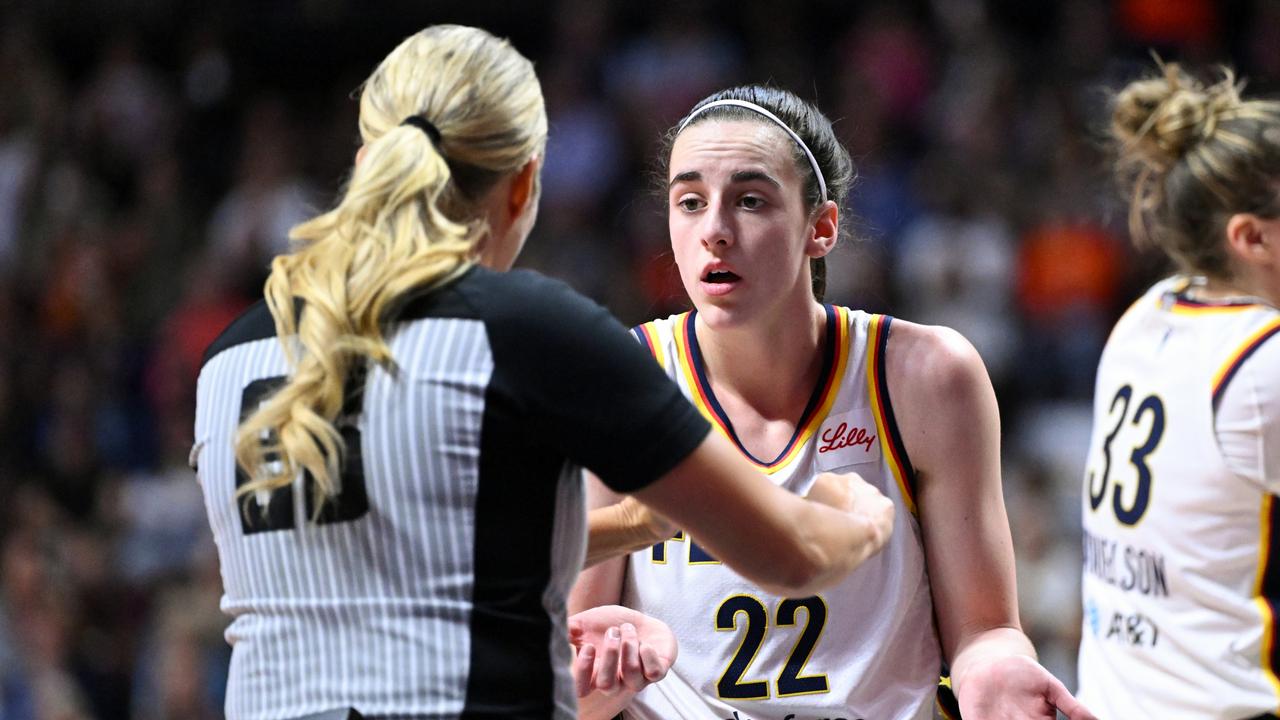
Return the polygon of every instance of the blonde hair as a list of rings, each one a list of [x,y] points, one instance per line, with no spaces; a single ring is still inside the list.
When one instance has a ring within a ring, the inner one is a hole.
[[[1157,246],[1185,271],[1227,280],[1233,275],[1223,238],[1230,215],[1247,212],[1270,218],[1280,216],[1280,102],[1241,99],[1242,87],[1229,68],[1220,68],[1221,79],[1210,85],[1197,80],[1175,63],[1160,63],[1161,75],[1132,82],[1113,97],[1111,136],[1116,145],[1116,170],[1130,200],[1129,225],[1135,244]]]
[[[445,25],[429,27],[407,38],[386,57],[361,87],[359,125],[365,148],[337,207],[291,229],[299,249],[274,260],[264,293],[292,372],[284,385],[241,423],[236,439],[236,458],[251,480],[239,488],[237,497],[287,486],[302,469],[315,479],[316,513],[335,493],[346,444],[334,423],[343,406],[348,374],[370,361],[389,366],[393,361],[381,326],[407,297],[448,280],[473,265],[475,243],[488,229],[476,216],[476,202],[502,177],[515,172],[544,150],[547,128],[543,97],[532,64],[505,41],[476,28]],[[403,122],[414,115],[439,133]]]

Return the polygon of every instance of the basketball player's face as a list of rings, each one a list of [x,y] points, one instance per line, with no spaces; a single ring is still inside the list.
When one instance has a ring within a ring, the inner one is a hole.
[[[782,130],[766,122],[708,120],[690,126],[675,140],[669,165],[668,214],[672,247],[684,287],[705,321],[713,326],[747,321],[791,302],[811,302],[808,263],[812,230],[802,197],[802,178],[793,158],[793,142]]]

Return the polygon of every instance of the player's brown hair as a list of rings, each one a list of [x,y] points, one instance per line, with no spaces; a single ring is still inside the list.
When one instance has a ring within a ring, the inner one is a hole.
[[[1233,276],[1224,238],[1227,221],[1235,213],[1252,213],[1265,218],[1280,217],[1280,102],[1241,98],[1242,85],[1229,68],[1220,68],[1221,78],[1211,85],[1200,81],[1175,63],[1161,63],[1159,75],[1134,81],[1113,96],[1111,130],[1118,176],[1129,200],[1129,225],[1135,244],[1157,246],[1184,270],[1224,280]]]
[[[264,293],[292,371],[286,384],[243,421],[236,436],[236,458],[251,480],[238,489],[238,496],[285,486],[304,468],[315,480],[316,511],[335,493],[345,445],[334,423],[344,404],[344,382],[357,363],[393,364],[382,327],[404,298],[452,278],[473,264],[476,243],[488,230],[476,217],[476,202],[502,178],[522,168],[545,147],[547,124],[542,93],[531,63],[504,40],[476,28],[440,24],[406,38],[381,62],[361,88],[359,123],[364,147],[338,206],[292,229],[297,251],[274,259]]]

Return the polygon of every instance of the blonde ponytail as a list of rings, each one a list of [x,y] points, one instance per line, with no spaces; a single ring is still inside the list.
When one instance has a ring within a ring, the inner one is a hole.
[[[362,90],[360,127],[365,146],[340,203],[334,209],[295,227],[290,234],[300,249],[275,259],[264,293],[292,372],[285,384],[242,422],[236,438],[236,458],[251,480],[238,489],[238,497],[287,486],[303,469],[315,479],[316,513],[336,493],[345,446],[335,422],[344,407],[346,380],[356,365],[371,362],[392,368],[394,361],[382,330],[395,308],[409,296],[448,281],[472,265],[474,244],[487,229],[475,217],[475,203],[499,178],[518,170],[545,146],[546,121],[541,92],[531,64],[505,41],[474,28],[436,25],[406,39],[376,69]],[[437,137],[403,120],[418,115],[439,131]]]

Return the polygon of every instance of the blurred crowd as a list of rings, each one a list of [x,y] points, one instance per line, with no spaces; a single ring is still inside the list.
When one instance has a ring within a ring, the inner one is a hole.
[[[653,174],[659,136],[699,98],[725,85],[769,81],[819,103],[855,156],[860,175],[847,211],[853,230],[829,262],[829,301],[959,329],[980,349],[997,387],[1005,429],[1005,489],[1016,543],[1022,618],[1046,665],[1072,687],[1079,621],[1079,499],[1094,368],[1109,326],[1138,291],[1167,268],[1131,248],[1100,142],[1107,90],[1153,67],[1151,53],[1201,66],[1228,62],[1264,93],[1280,82],[1280,4],[1263,0],[1066,0],[1048,4],[1010,0],[617,2],[556,0],[543,3],[298,0],[228,3],[0,2],[0,720],[219,718],[229,650],[222,638],[217,562],[194,475],[188,468],[196,376],[204,347],[259,293],[271,256],[288,248],[288,229],[334,199],[357,147],[355,90],[374,63],[404,35],[435,21],[476,24],[508,37],[538,64],[551,117],[542,213],[521,264],[563,278],[630,324],[684,309]]]

